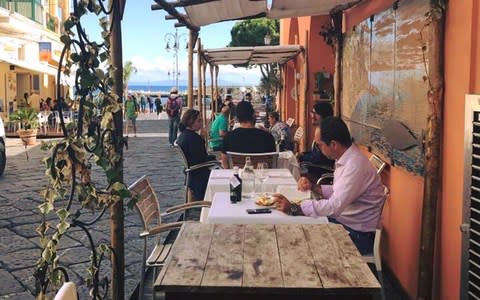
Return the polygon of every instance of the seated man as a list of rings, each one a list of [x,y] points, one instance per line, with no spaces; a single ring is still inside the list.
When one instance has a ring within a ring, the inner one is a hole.
[[[221,157],[222,161],[222,165],[224,168],[228,168],[228,157],[226,152],[256,153],[275,152],[275,142],[273,136],[268,132],[254,127],[255,117],[255,113],[252,104],[247,101],[242,101],[238,103],[236,110],[239,127],[234,130],[227,133],[224,138]]]
[[[290,203],[282,194],[274,194],[273,198],[280,210],[291,215],[304,215],[313,217],[322,216],[328,216],[330,222],[342,224],[349,233],[351,238],[362,255],[372,253],[376,226],[379,220],[385,198],[383,186],[379,176],[370,162],[351,141],[351,137],[346,125],[340,118],[329,117],[321,121],[319,146],[324,154],[331,159],[335,159],[336,168],[334,174],[334,182],[332,186],[326,186],[312,187],[322,194],[322,200],[305,200],[299,205]],[[308,179],[301,177],[298,183],[299,189],[303,191],[311,189],[312,185]]]
[[[280,117],[278,112],[268,112],[268,119],[270,126],[270,131],[274,138],[277,144],[278,142],[280,151],[293,150],[292,136],[290,131],[290,127],[286,123],[279,121]]]
[[[221,108],[221,112],[215,119],[212,123],[210,130],[210,136],[209,147],[214,151],[220,151],[223,146],[223,138],[228,131],[229,126],[228,122],[230,110],[229,106],[225,106]]]
[[[306,176],[311,182],[315,182],[326,172],[330,173],[329,169],[333,169],[334,161],[327,158],[320,150],[316,142],[312,147],[311,151],[300,153],[298,156],[298,160],[301,164],[302,162],[311,163],[317,166],[309,166],[307,172]],[[318,127],[322,119],[333,115],[333,111],[332,106],[328,103],[318,103],[314,105],[314,106],[311,112],[310,111],[311,117],[312,125]],[[318,132],[315,132],[315,139],[317,139]],[[315,167],[320,166],[322,167]]]

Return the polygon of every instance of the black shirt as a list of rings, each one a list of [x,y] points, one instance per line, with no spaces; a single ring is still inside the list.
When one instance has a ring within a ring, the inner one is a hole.
[[[231,152],[250,153],[257,153],[274,152],[276,151],[275,142],[273,137],[270,133],[260,129],[254,128],[238,128],[234,130],[229,132],[228,132],[224,138],[223,147],[222,151],[225,155],[227,151]]]
[[[203,138],[195,132],[186,128],[179,136],[176,142],[182,149],[187,159],[189,167],[190,166],[216,159],[212,156],[208,155],[205,146],[205,142]]]

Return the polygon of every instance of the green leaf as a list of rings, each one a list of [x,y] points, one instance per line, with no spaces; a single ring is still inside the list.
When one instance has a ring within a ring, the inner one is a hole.
[[[39,209],[42,214],[47,214],[51,211],[54,209],[52,208],[54,208],[52,203],[48,202],[45,202],[38,206]]]
[[[57,209],[56,213],[60,220],[63,221],[71,214],[64,208],[62,208],[58,210]]]
[[[56,227],[59,233],[59,234],[63,235],[68,229],[69,227],[70,229],[70,224],[67,222],[62,222],[58,224],[57,225]]]

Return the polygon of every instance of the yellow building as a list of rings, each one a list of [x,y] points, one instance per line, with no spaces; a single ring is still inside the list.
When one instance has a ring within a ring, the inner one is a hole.
[[[40,110],[40,99],[50,97],[54,100],[57,96],[56,86],[57,80],[57,69],[63,44],[60,42],[61,24],[70,15],[69,0],[0,0],[0,114],[6,119],[16,108],[19,101],[28,93],[30,105],[35,109]],[[60,96],[66,92],[65,87],[60,90]]]

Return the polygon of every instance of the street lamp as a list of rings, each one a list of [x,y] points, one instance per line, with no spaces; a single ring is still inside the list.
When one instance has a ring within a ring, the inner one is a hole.
[[[175,62],[174,69],[171,73],[169,72],[168,71],[168,75],[172,74],[175,79],[175,86],[178,91],[178,78],[180,74],[179,70],[178,69],[178,53],[180,49],[180,46],[182,37],[186,37],[186,34],[178,34],[178,30],[176,28],[174,33],[169,33],[165,34],[165,41],[166,45],[165,48],[168,52],[173,51],[173,55],[175,59]],[[185,45],[187,45],[186,41],[185,43],[184,41]]]

